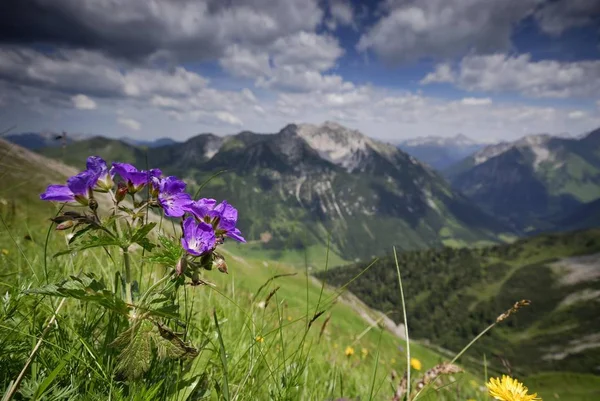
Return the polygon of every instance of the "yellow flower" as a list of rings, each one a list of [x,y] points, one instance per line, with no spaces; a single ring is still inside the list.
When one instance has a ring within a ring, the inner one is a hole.
[[[354,354],[354,350],[351,346],[347,346],[345,350],[345,355],[348,357],[352,356]]]
[[[3,255],[8,255],[9,253],[10,252],[6,249],[2,249],[2,251],[1,251]]]
[[[494,399],[502,401],[527,401],[542,400],[538,398],[536,393],[529,395],[527,394],[528,390],[524,385],[515,379],[505,375],[503,375],[501,379],[495,378],[491,378],[489,382],[486,385],[490,394]]]
[[[256,339],[257,342],[263,343],[264,341],[264,337],[260,336],[257,336]]]
[[[364,348],[363,349],[362,347],[361,352],[364,359],[368,354],[369,353],[368,349]]]
[[[412,368],[419,371],[422,369],[422,364],[419,360],[415,358],[411,358],[411,359],[410,363]]]
[[[390,362],[391,364],[395,364],[396,362],[395,358],[391,358]]]

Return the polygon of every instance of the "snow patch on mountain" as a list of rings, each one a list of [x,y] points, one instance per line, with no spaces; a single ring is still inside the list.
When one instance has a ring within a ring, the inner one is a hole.
[[[296,134],[307,142],[310,147],[317,151],[320,157],[346,169],[347,171],[351,172],[359,168],[368,155],[369,148],[387,157],[391,156],[396,150],[393,146],[372,139],[364,135],[357,130],[349,129],[335,122],[328,121],[319,126],[310,124],[298,124]]]

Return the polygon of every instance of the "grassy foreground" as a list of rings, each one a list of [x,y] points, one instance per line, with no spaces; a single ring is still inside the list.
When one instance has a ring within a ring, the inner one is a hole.
[[[321,287],[302,272],[276,262],[236,257],[234,248],[227,255],[230,275],[212,271],[203,277],[216,286],[187,287],[178,303],[185,311],[189,341],[199,349],[199,355],[191,361],[168,365],[175,370],[165,371],[154,355],[150,370],[137,380],[126,380],[119,371],[112,347],[102,342],[102,332],[108,318],[97,306],[70,299],[63,304],[25,376],[15,399],[167,399],[171,400],[228,399],[326,400],[346,397],[353,399],[391,399],[393,392],[391,371],[403,372],[405,364],[404,341],[375,324],[366,322],[353,307],[337,300],[337,294]],[[108,255],[100,251],[90,250],[58,258],[51,256],[66,247],[65,234],[51,232],[46,259],[44,253],[46,231],[41,224],[36,227],[16,225],[4,226],[0,234],[2,245],[0,290],[3,294],[0,329],[0,384],[4,390],[18,375],[53,313],[61,303],[61,298],[24,294],[24,290],[59,281],[64,277],[82,272],[92,272],[106,281],[107,287],[112,288],[117,268]],[[457,382],[430,399],[455,399],[456,393],[478,399],[485,399],[478,389],[485,378],[459,374],[454,378]],[[411,344],[411,354],[422,362],[421,372],[444,360],[441,356],[418,344]],[[134,275],[143,283],[154,278],[162,267],[134,264]],[[309,321],[320,311],[326,311],[308,328]],[[295,274],[270,280],[274,275]],[[266,298],[278,287],[268,303]],[[218,329],[214,320],[216,312]]]

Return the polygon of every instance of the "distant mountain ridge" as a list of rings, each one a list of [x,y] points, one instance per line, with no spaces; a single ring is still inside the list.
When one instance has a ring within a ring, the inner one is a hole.
[[[166,173],[185,177],[192,185],[191,192],[215,173],[227,171],[210,181],[201,193],[217,198],[229,200],[239,207],[240,227],[250,240],[272,249],[286,249],[310,246],[326,246],[330,232],[332,249],[348,260],[382,254],[395,246],[404,249],[495,241],[498,234],[510,231],[505,226],[481,211],[460,194],[455,193],[439,174],[394,146],[377,141],[333,122],[327,122],[321,125],[290,124],[275,134],[258,134],[247,131],[225,137],[203,134],[190,138],[186,142],[152,148],[146,150],[120,141],[101,138],[70,144],[65,153],[54,149],[44,149],[43,154],[62,159],[71,164],[82,165],[87,155],[94,153],[111,160],[127,160],[144,166],[147,158],[149,165],[162,168]]]
[[[481,142],[476,141],[462,134],[451,137],[445,137],[433,136],[413,138],[403,141],[398,145],[399,148],[440,171],[463,159],[486,146],[486,144]]]
[[[69,133],[65,136],[64,133],[54,132],[24,132],[22,133],[5,135],[3,139],[16,144],[30,150],[37,150],[48,147],[59,147],[65,144],[90,138],[90,136],[86,134],[76,133]]]
[[[490,213],[510,222],[520,229],[550,228],[549,220],[555,220],[557,215],[567,215],[575,211],[578,206],[600,198],[600,129],[579,138],[569,138],[546,135],[535,135],[527,136],[513,142],[505,142],[487,147],[447,169],[444,173],[452,183],[453,188],[464,194]]]

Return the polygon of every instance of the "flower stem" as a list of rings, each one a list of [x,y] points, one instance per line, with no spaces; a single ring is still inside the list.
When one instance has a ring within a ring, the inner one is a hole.
[[[131,289],[131,266],[128,248],[123,248],[123,255],[125,270],[125,287],[126,299],[126,303],[133,304]]]

